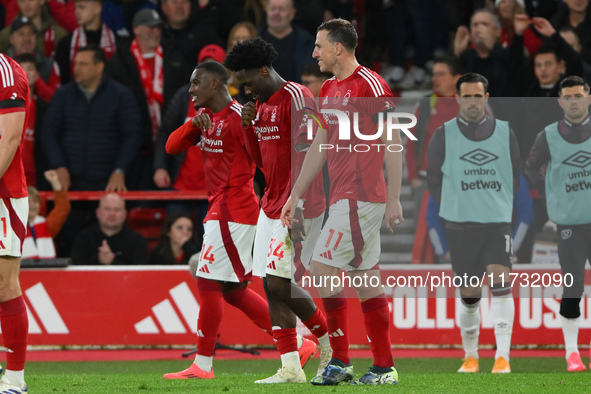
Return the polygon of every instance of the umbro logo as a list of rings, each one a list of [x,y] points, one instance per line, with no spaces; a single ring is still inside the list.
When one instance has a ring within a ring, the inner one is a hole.
[[[198,303],[186,282],[183,282],[169,290],[170,297],[163,300],[151,308],[151,314],[134,325],[135,329],[138,334],[156,334],[163,332],[166,334],[182,334],[187,332],[188,330],[197,334],[196,322],[198,317],[200,308]],[[180,313],[180,318],[173,306],[173,302]]]
[[[475,165],[480,166],[487,164],[498,159],[498,156],[495,155],[482,149],[478,148],[478,149],[472,151],[460,157],[460,159],[468,162]]]
[[[320,257],[322,257],[326,259],[332,260],[332,256],[331,251],[327,251],[325,252],[320,254]]]
[[[563,163],[568,165],[580,168],[584,168],[591,164],[591,153],[584,151],[579,151],[574,154],[563,161]]]

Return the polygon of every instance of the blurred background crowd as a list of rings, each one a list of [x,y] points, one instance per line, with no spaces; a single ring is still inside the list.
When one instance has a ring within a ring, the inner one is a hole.
[[[565,75],[578,75],[591,82],[591,11],[587,0],[150,0],[0,0],[0,51],[17,60],[27,73],[32,95],[22,150],[27,180],[36,199],[36,190],[53,190],[57,195],[65,191],[204,190],[199,147],[190,148],[184,155],[170,156],[165,151],[167,136],[195,113],[188,92],[188,80],[195,65],[208,60],[222,62],[234,43],[258,36],[273,44],[280,54],[273,66],[284,79],[304,84],[317,96],[321,85],[330,75],[322,74],[312,56],[317,25],[336,16],[353,22],[360,36],[357,54],[360,63],[381,74],[397,96],[416,97],[414,112],[432,119],[437,98],[454,96],[456,79],[464,72],[477,72],[488,78],[491,97],[558,97],[557,84]],[[74,203],[60,216],[58,229],[51,232],[56,241],[53,255],[72,257],[74,264],[129,264],[149,261],[187,262],[178,241],[173,241],[174,222],[166,222],[160,246],[142,243],[133,250],[148,249],[131,258],[109,245],[95,256],[80,256],[96,238],[100,248],[105,237],[116,237],[127,228],[125,200],[114,198],[102,199],[98,208],[93,203]],[[406,144],[407,181],[414,193],[415,227],[418,223],[424,188],[426,146],[436,127],[444,122],[442,109],[440,120],[417,126],[420,145]],[[207,202],[155,206],[131,205],[132,210],[155,213],[161,224],[173,212],[190,212],[184,227],[191,228],[191,240],[198,245]],[[506,104],[490,111],[509,118],[520,142],[521,160],[525,162],[536,134],[554,118],[543,118],[522,133],[525,116],[515,115]],[[533,191],[528,225],[538,230],[546,223],[545,208]],[[250,99],[231,75],[229,83],[230,93],[242,104]],[[421,108],[422,96],[428,97],[430,108]],[[256,179],[260,191],[265,180],[259,172]],[[444,262],[446,251],[435,248]],[[451,118],[457,114],[456,106],[448,111]],[[118,240],[124,248],[132,246],[129,242]],[[521,262],[529,262],[530,248]],[[117,212],[124,212],[123,220],[117,219]]]

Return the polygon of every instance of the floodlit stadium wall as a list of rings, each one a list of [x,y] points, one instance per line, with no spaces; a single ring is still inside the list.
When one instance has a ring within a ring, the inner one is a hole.
[[[29,343],[34,346],[67,347],[102,347],[110,345],[125,347],[161,347],[191,345],[195,343],[196,322],[199,309],[195,281],[186,267],[135,266],[131,267],[69,267],[61,269],[30,269],[21,271],[21,283],[29,314]],[[455,289],[438,286],[428,287],[385,288],[392,311],[392,341],[395,346],[433,345],[445,347],[462,344],[455,313],[459,300],[454,297]],[[537,273],[548,279],[561,271],[549,266],[516,267],[514,272],[522,277],[513,287],[516,309],[512,344],[519,346],[557,346],[563,343],[559,313],[560,287],[531,284],[525,287],[522,279]],[[223,345],[273,345],[271,338],[255,326],[242,312],[226,304],[219,339]],[[452,275],[448,266],[396,266],[396,270],[383,269],[384,278],[425,278],[440,275]],[[350,310],[351,345],[368,345],[358,300],[352,298],[349,302]],[[483,298],[480,344],[494,344],[490,303],[490,299]],[[582,301],[581,340],[588,338],[591,326],[590,275],[586,272],[586,292]],[[263,295],[262,283],[257,277],[252,287]],[[297,329],[301,334],[310,335],[300,322]],[[485,285],[484,296],[490,293]]]

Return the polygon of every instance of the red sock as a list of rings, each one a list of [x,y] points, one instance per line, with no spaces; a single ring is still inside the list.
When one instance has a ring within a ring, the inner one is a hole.
[[[272,330],[272,334],[278,350],[281,355],[292,352],[297,351],[297,334],[295,328],[289,328],[285,329],[277,328]]]
[[[333,352],[333,357],[348,365],[350,362],[349,351],[348,328],[348,315],[347,310],[348,300],[344,298],[342,293],[326,298],[321,299],[325,310],[330,342]]]
[[[26,353],[28,329],[28,318],[23,297],[22,295],[18,297],[0,304],[0,325],[2,330],[2,334],[4,342],[4,347],[10,350],[6,354],[7,359],[6,370],[19,371],[24,369],[26,358]]]
[[[224,298],[227,303],[241,310],[259,327],[271,335],[272,331],[272,326],[269,314],[269,310],[267,302],[263,297],[246,286],[245,288],[223,295]]]
[[[312,333],[316,338],[319,338],[326,334],[328,330],[326,318],[320,309],[317,307],[315,313],[307,320],[302,322]]]
[[[360,303],[363,313],[366,332],[370,340],[370,345],[374,360],[374,365],[380,367],[388,368],[394,366],[391,349],[390,328],[390,315],[388,303],[383,293],[379,296]]]
[[[209,357],[213,356],[223,312],[223,302],[222,298],[221,285],[217,282],[201,278],[197,278],[197,283],[200,308],[198,321],[197,354]]]

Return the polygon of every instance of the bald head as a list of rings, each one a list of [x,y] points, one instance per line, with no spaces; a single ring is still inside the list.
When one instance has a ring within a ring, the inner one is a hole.
[[[108,193],[100,199],[99,206],[96,211],[96,215],[101,229],[106,235],[112,235],[121,231],[125,222],[127,212],[125,208],[125,200],[119,195],[115,193]]]

